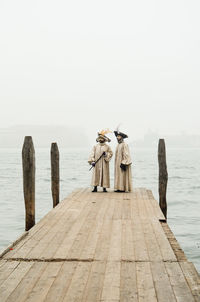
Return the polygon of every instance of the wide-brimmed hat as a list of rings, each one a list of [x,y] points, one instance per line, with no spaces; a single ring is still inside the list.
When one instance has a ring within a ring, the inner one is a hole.
[[[115,136],[117,137],[119,135],[123,138],[128,138],[128,134],[127,136],[126,134],[119,131],[114,131]]]
[[[111,131],[107,129],[105,130],[103,130],[97,133],[98,135],[97,139],[95,140],[98,142],[99,142],[99,138],[103,138],[106,142],[111,142],[110,138],[108,138],[105,134],[112,132]]]

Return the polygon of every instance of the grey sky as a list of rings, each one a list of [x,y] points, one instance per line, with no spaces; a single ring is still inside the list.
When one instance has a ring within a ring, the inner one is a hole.
[[[42,124],[78,126],[85,129],[88,134],[92,135],[103,128],[114,128],[122,122],[122,130],[126,130],[133,137],[140,137],[149,129],[158,131],[161,135],[177,133],[183,130],[189,133],[200,134],[199,104],[200,96],[200,20],[199,16],[200,2],[191,0],[186,1],[182,0],[156,1],[147,0],[139,1],[96,0],[64,1],[35,0],[31,1],[23,0],[0,0],[0,128],[16,124]]]

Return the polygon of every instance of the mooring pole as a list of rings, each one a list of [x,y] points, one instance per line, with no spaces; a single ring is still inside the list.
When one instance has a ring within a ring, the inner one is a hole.
[[[23,177],[23,189],[24,193],[25,209],[25,217],[26,215],[25,222],[25,230],[27,231],[35,225],[35,152],[33,143],[32,138],[31,136],[26,136],[24,140],[24,142],[22,152]]]
[[[51,186],[53,202],[53,207],[55,207],[59,202],[59,183],[60,179],[59,174],[59,152],[58,148],[57,143],[52,143],[51,148]]]
[[[166,219],[167,219],[167,207],[166,194],[167,188],[168,176],[166,160],[166,156],[165,143],[164,139],[159,139],[158,152],[159,173],[159,204],[162,211]]]

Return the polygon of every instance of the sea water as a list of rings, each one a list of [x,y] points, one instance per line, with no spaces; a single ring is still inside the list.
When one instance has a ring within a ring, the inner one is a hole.
[[[167,197],[168,209],[168,223],[189,260],[194,263],[200,273],[200,149],[186,149],[167,149],[168,183]],[[24,232],[25,219],[24,218],[25,214],[23,192],[23,187],[21,149],[0,149],[0,251],[5,248]],[[89,187],[91,180],[91,172],[87,161],[90,149],[60,149],[60,176],[61,180],[60,187],[61,200],[63,199],[76,188]],[[133,161],[132,170],[134,187],[144,187],[153,191],[154,196],[158,201],[158,171],[157,148],[131,148],[131,153]],[[36,165],[36,221],[38,221],[47,213],[52,209],[51,184],[50,155],[50,149],[35,149]],[[114,160],[112,159],[110,164],[111,184],[113,188],[114,178]]]

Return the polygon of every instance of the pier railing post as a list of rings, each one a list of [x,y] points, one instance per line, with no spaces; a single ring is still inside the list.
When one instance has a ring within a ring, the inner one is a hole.
[[[24,140],[24,142],[22,152],[23,175],[23,187],[24,193],[25,209],[26,215],[25,230],[27,231],[35,225],[35,152],[33,143],[32,138],[31,136],[26,136]]]
[[[59,183],[60,179],[59,174],[59,152],[58,148],[57,143],[52,143],[51,148],[51,186],[53,202],[53,207],[55,207],[59,202]]]
[[[159,204],[162,211],[166,219],[167,219],[167,207],[166,194],[167,188],[168,176],[166,160],[166,156],[165,143],[164,139],[160,139],[159,141],[158,150],[158,154],[159,172]]]

